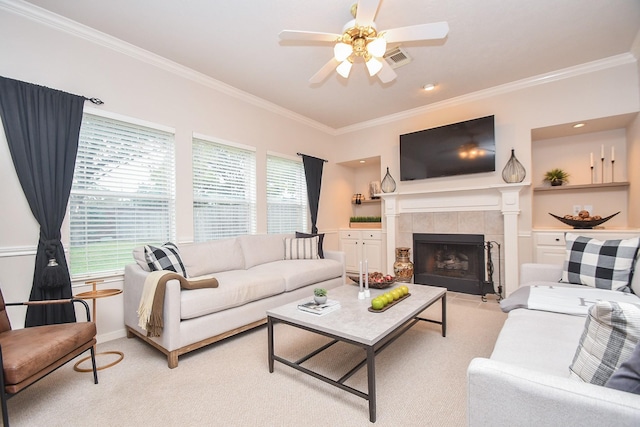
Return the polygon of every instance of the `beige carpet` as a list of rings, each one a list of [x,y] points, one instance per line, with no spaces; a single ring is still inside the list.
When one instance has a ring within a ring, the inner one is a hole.
[[[125,352],[125,359],[116,366],[99,371],[99,385],[93,385],[92,374],[74,372],[72,362],[9,401],[10,423],[14,426],[143,426],[368,426],[368,402],[276,362],[274,374],[268,372],[266,326],[181,357],[178,368],[169,370],[164,355],[138,340],[122,338],[99,345],[97,351],[118,350]],[[478,296],[450,293],[448,297],[448,329],[446,338],[441,337],[439,325],[420,322],[376,357],[377,409],[377,426],[466,426],[466,369],[472,358],[490,355],[497,335],[506,317],[493,299],[483,304]],[[328,339],[283,325],[276,325],[276,353],[293,358],[303,355]],[[364,356],[364,351],[346,344],[338,344],[306,365],[338,377]],[[366,391],[366,369],[362,369],[347,381],[347,385]],[[437,320],[440,316],[440,305],[436,304],[423,314]],[[106,356],[98,358],[99,364],[109,361]]]

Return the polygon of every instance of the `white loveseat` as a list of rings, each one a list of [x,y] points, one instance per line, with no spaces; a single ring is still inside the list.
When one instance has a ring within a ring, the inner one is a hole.
[[[344,253],[335,251],[324,251],[324,259],[285,259],[284,238],[294,238],[294,235],[246,235],[235,238],[177,246],[189,279],[215,277],[220,285],[216,288],[184,290],[176,279],[167,282],[163,313],[164,327],[159,337],[147,337],[146,331],[138,326],[139,321],[137,313],[145,281],[150,272],[141,247],[134,250],[135,264],[126,265],[124,279],[124,307],[125,325],[128,337],[137,336],[165,354],[170,368],[176,367],[180,355],[265,323],[267,310],[305,297],[312,298],[315,286],[329,289],[345,284],[345,274]]]
[[[469,426],[609,426],[640,426],[640,395],[579,381],[570,377],[569,367],[572,362],[585,328],[586,317],[524,308],[510,310],[490,358],[475,358],[468,367],[468,416]],[[532,284],[557,286],[562,274],[563,267],[559,265],[537,264],[523,264],[521,270],[521,288]],[[640,298],[633,294],[628,294],[629,301],[640,304]],[[640,278],[636,276],[634,281],[636,293],[640,288]],[[563,285],[569,287],[574,287],[579,285]]]

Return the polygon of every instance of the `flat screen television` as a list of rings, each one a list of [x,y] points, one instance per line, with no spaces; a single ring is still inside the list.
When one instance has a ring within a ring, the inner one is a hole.
[[[494,115],[401,135],[400,136],[400,181],[409,181],[430,178],[490,172],[495,171],[495,152]]]

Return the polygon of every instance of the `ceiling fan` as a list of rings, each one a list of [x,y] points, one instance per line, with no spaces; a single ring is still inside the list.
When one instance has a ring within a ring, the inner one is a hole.
[[[334,56],[314,75],[309,79],[310,83],[320,83],[335,69],[337,73],[347,79],[355,60],[364,60],[370,76],[377,75],[381,82],[386,83],[393,81],[397,76],[395,72],[383,58],[388,43],[407,41],[442,39],[447,36],[449,28],[447,22],[439,22],[402,27],[381,31],[377,31],[374,19],[381,0],[359,0],[357,4],[352,5],[351,12],[355,19],[351,20],[344,26],[342,34],[289,30],[283,30],[279,35],[281,40],[295,40],[316,41],[334,43]]]

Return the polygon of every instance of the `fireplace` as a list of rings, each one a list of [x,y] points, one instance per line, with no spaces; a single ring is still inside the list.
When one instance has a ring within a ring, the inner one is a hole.
[[[465,293],[484,296],[486,284],[485,275],[485,240],[484,235],[474,234],[413,234],[414,262],[414,283],[445,287],[450,291]]]

